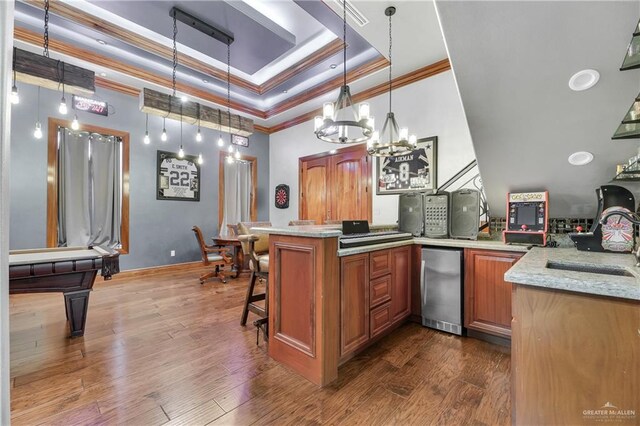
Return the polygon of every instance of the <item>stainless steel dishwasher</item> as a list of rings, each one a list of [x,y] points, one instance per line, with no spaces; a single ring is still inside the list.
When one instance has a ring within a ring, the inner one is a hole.
[[[447,248],[426,247],[422,249],[421,278],[422,325],[462,336],[463,328],[462,313],[463,301],[462,296],[463,292],[463,250]]]

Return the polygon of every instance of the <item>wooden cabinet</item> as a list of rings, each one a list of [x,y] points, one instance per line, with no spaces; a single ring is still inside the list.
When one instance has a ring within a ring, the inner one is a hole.
[[[411,304],[411,246],[397,248],[343,257],[341,261],[341,334],[340,356],[343,360],[369,344],[372,338],[379,336],[409,316]]]
[[[299,158],[299,219],[304,220],[314,220],[318,225],[330,220],[363,219],[371,221],[372,217],[371,185],[371,165],[364,144],[341,149],[336,154],[321,154]]]
[[[511,322],[512,316],[511,307],[512,285],[504,280],[504,274],[522,255],[522,253],[506,252],[487,250],[465,249],[465,279],[464,292],[465,296],[464,311],[464,324],[467,329],[483,332],[501,337],[510,338],[511,334]]]
[[[370,308],[369,297],[370,289],[368,260],[370,256],[366,253],[341,258],[341,355],[356,350],[369,340],[369,318]]]
[[[410,284],[411,270],[411,245],[390,250],[391,254],[391,289],[392,293],[391,300],[391,306],[392,320],[395,322],[404,318],[410,314],[411,304],[411,288]]]

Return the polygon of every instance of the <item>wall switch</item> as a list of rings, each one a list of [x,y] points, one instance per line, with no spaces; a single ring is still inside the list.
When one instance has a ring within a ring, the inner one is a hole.
[[[173,258],[175,255],[175,250],[171,250],[170,254]]]

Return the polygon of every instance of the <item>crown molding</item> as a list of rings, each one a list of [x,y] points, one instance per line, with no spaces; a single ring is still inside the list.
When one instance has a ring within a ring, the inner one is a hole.
[[[52,1],[50,5],[50,11],[59,16],[91,29],[95,30],[133,46],[168,60],[173,60],[173,53],[172,49],[162,44],[121,27],[114,25],[110,22],[85,12],[67,3]],[[339,52],[343,49],[344,44],[342,40],[336,39],[301,60],[260,85],[255,84],[238,76],[230,76],[231,84],[261,95],[273,89],[298,74],[312,67]],[[226,83],[227,79],[227,72],[184,53],[180,53],[180,64]],[[43,9],[45,3],[41,0],[23,0],[28,4]]]
[[[442,60],[402,75],[392,80],[392,89],[396,89],[419,81],[426,78],[431,77],[451,69],[450,59],[446,58]],[[306,113],[268,128],[267,133],[271,134],[311,120],[316,116],[322,114],[321,108]],[[389,87],[389,83],[387,82],[375,86],[353,95],[352,99],[354,103],[358,103],[374,97],[388,92]]]
[[[168,88],[172,88],[172,82],[170,78],[163,77],[138,67],[130,65],[108,57],[83,49],[77,47],[65,42],[50,38],[49,43],[50,50],[101,66],[162,87]],[[265,112],[245,104],[232,100],[228,105],[226,97],[219,96],[192,86],[178,82],[176,85],[176,90],[182,93],[226,107],[252,115],[261,118],[266,118]],[[42,41],[42,35],[33,31],[19,27],[15,27],[14,32],[15,39],[32,45],[39,46]]]

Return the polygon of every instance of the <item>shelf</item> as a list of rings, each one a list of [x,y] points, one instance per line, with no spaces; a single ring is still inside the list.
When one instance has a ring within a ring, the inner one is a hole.
[[[640,181],[640,164],[638,160],[623,167],[623,170],[616,175],[612,181]]]
[[[631,41],[628,46],[627,51],[620,70],[622,71],[640,68],[640,20],[635,28]]]
[[[640,122],[632,122],[630,123],[621,123],[617,129],[612,137],[613,140],[625,139],[629,139],[640,138]]]

